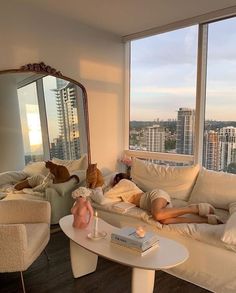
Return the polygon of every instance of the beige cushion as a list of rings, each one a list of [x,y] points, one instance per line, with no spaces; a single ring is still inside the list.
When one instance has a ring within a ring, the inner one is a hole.
[[[218,172],[209,170],[202,168],[199,175],[190,197],[190,202],[195,203],[206,202],[212,204],[215,208],[227,209],[229,208],[229,204],[236,201],[236,175],[223,172]]]
[[[236,202],[232,203],[231,203],[229,208],[230,214],[230,216],[227,222],[226,223],[223,235],[221,239],[224,242],[231,245],[236,245]]]
[[[78,170],[86,170],[88,166],[88,159],[86,154],[79,159],[77,160],[62,160],[57,158],[53,158],[52,161],[52,162],[56,164],[65,166],[68,170],[71,173]]]
[[[48,174],[49,170],[45,167],[45,162],[43,161],[39,161],[41,162],[31,162],[25,166],[23,170],[28,176],[32,176],[36,175],[41,174],[45,176]]]
[[[144,191],[150,191],[156,188],[161,189],[165,191],[173,198],[184,200],[188,200],[189,196],[191,192],[197,176],[199,171],[199,165],[179,167],[167,166],[159,165],[145,161],[139,159],[133,158],[132,162],[131,173],[132,180]]]

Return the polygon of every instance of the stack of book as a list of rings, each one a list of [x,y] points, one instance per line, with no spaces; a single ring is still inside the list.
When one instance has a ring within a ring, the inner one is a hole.
[[[150,231],[146,232],[145,236],[141,238],[136,233],[136,229],[133,227],[124,227],[126,228],[122,228],[111,234],[111,242],[117,245],[130,249],[130,251],[136,252],[141,255],[144,255],[149,252],[158,247],[158,237],[155,233]]]

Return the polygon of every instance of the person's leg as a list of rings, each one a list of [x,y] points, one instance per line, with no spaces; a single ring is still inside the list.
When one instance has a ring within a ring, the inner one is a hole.
[[[28,179],[26,179],[14,185],[14,188],[19,191],[20,190],[24,189],[25,188],[31,188],[31,186],[29,184]]]
[[[34,175],[30,177],[29,177],[23,181],[20,182],[15,185],[14,188],[17,190],[21,190],[25,188],[33,188],[41,184],[42,184],[43,180],[46,177],[40,174],[37,175]]]
[[[198,215],[199,212],[198,207],[197,205],[192,205],[184,207],[176,208],[167,208],[167,205],[168,203],[166,199],[161,197],[152,201],[151,212],[154,219],[159,221],[171,218],[175,218],[186,214],[194,214]]]

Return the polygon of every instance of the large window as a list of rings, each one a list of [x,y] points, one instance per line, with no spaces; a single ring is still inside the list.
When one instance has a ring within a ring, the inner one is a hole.
[[[30,161],[43,161],[43,154],[42,135],[40,119],[39,108],[37,96],[36,82],[32,82],[34,83],[29,84],[18,89],[18,94],[20,111],[21,125],[24,146],[25,160],[26,164]]]
[[[236,86],[235,82],[236,70],[236,17],[199,25],[200,30],[195,26],[169,32],[131,42],[131,59],[130,108],[130,114],[129,149],[137,151],[142,150],[163,153],[174,153],[176,157],[182,155],[194,155],[195,162],[200,162],[208,169],[236,173]],[[165,159],[169,160],[170,156],[165,155]],[[195,80],[198,72],[198,82]],[[158,155],[163,158],[163,154]]]
[[[212,23],[208,25],[208,45],[207,68],[206,106],[205,117],[205,123],[203,155],[203,165],[209,169],[219,171],[226,171],[236,173],[236,88],[235,80],[236,74],[236,19],[234,18],[224,20]]]
[[[193,154],[194,144],[194,130],[195,118],[196,88],[197,48],[198,30],[197,26],[193,26],[131,42],[131,69],[130,114],[130,149],[137,150],[144,150],[156,152],[167,152],[183,154]]]

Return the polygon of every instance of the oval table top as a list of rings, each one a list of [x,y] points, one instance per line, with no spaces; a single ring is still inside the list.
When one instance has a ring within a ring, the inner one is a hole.
[[[105,231],[107,234],[105,238],[97,240],[92,240],[87,236],[92,230],[90,226],[86,229],[77,229],[72,226],[73,220],[73,215],[69,215],[62,218],[59,223],[62,230],[67,236],[69,238],[76,243],[87,250],[100,256],[124,265],[149,270],[156,270],[167,269],[178,265],[184,262],[189,256],[188,250],[181,244],[176,241],[169,239],[165,237],[159,236],[159,246],[142,256],[132,252],[124,247],[117,245],[113,245],[110,240],[112,231],[113,232],[120,229],[109,224],[100,218],[98,222],[98,231]]]

